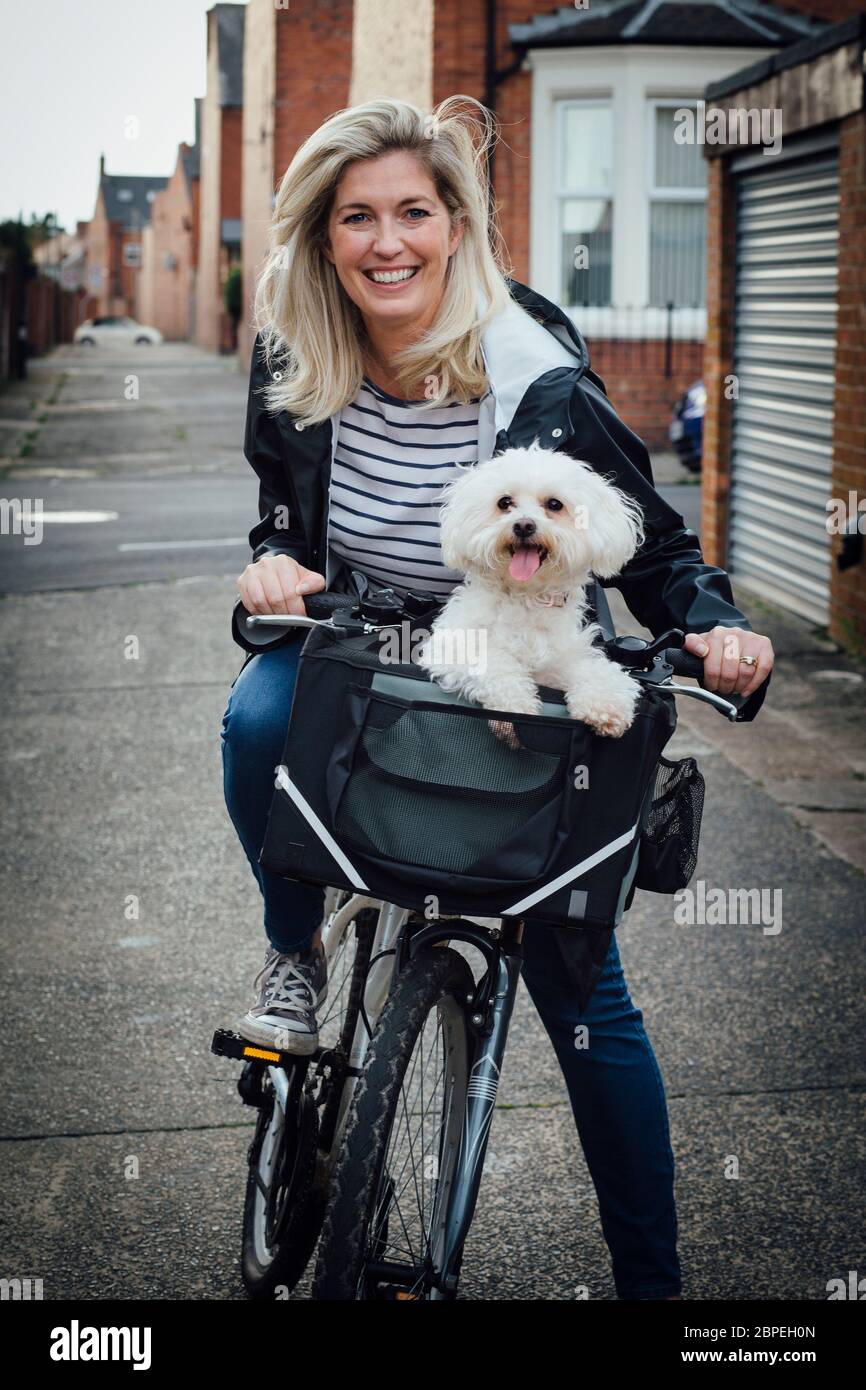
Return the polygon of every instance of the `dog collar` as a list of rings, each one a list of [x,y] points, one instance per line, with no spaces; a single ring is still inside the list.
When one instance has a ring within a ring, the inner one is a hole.
[[[565,602],[568,597],[568,591],[547,591],[546,596],[538,595],[536,601],[543,606],[551,607],[555,606],[559,607],[564,606]]]

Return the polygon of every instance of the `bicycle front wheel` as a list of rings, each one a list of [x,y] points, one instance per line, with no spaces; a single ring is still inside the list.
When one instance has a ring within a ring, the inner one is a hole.
[[[466,1109],[470,1051],[465,1008],[475,985],[467,961],[449,947],[422,950],[399,975],[382,1013],[358,1087],[334,1175],[332,1193],[325,1217],[314,1286],[314,1298],[345,1301],[408,1298],[432,1300],[455,1296],[456,1289],[443,1293],[445,1227]]]

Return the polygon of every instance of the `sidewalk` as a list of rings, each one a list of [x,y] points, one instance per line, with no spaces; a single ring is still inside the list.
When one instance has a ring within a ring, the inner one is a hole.
[[[0,1163],[11,1216],[5,1249],[8,1269],[45,1277],[46,1298],[242,1298],[237,1257],[250,1118],[235,1096],[235,1068],[208,1055],[210,1035],[245,1003],[262,951],[261,902],[223,805],[218,739],[220,717],[243,656],[230,640],[231,580],[202,580],[7,597],[4,603],[2,746],[6,789],[0,813],[0,887],[8,912],[0,1001],[14,1049],[0,1063],[4,1101]],[[670,898],[640,893],[617,933],[632,997],[641,1009],[665,1080],[677,1166],[681,1249],[689,1298],[825,1298],[826,1281],[856,1267],[862,1251],[849,1217],[860,1199],[854,1153],[862,1135],[864,1073],[855,1039],[862,1032],[862,875],[834,851],[855,842],[863,810],[827,810],[835,780],[860,793],[854,744],[863,720],[845,681],[824,682],[817,673],[849,667],[794,625],[766,616],[782,656],[773,700],[754,725],[731,728],[712,712],[684,710],[672,752],[696,751],[708,783],[698,878],[725,885],[783,886],[784,931],[767,937],[759,926],[677,927]],[[615,1297],[595,1201],[555,1054],[520,984],[478,1209],[466,1252],[463,1298],[569,1300],[585,1285],[594,1299]],[[838,754],[827,766],[809,724],[821,712],[821,740]],[[738,1155],[743,1182],[725,1180],[729,1155]],[[123,659],[129,633],[139,639],[139,660]],[[138,1159],[139,1180],[125,1178],[130,1154]]]
[[[824,846],[862,872],[866,872],[866,677],[862,667],[807,623],[766,604],[742,586],[735,586],[736,601],[755,629],[771,638],[777,658],[767,698],[753,725],[733,725],[697,701],[678,698],[680,730],[688,730],[696,756],[710,748],[723,754],[740,772],[769,795]],[[613,594],[612,610],[618,630],[644,633],[617,595]]]
[[[5,906],[0,1002],[11,1046],[1,1060],[0,1180],[7,1195],[6,1275],[44,1277],[45,1298],[242,1299],[237,1256],[251,1119],[236,1095],[237,1068],[209,1054],[211,1033],[246,1007],[264,945],[260,896],[224,807],[219,740],[220,718],[244,656],[230,638],[236,554],[222,551],[204,574],[205,549],[154,555],[150,582],[137,582],[133,561],[80,527],[63,542],[55,526],[39,551],[10,558],[78,586],[3,595],[0,730],[0,893]],[[664,1078],[676,1164],[681,1256],[689,1299],[826,1299],[827,1281],[863,1266],[858,1165],[864,1121],[863,1012],[863,672],[811,629],[741,594],[743,610],[774,642],[780,659],[767,702],[754,724],[737,726],[684,698],[670,754],[695,753],[706,778],[707,797],[696,882],[784,892],[784,929],[769,936],[757,924],[678,926],[671,897],[641,893],[616,931],[631,995],[642,1015]],[[146,537],[244,535],[255,512],[255,490],[239,450],[245,383],[226,365],[174,347],[142,370],[142,405],[119,408],[123,377],[82,359],[14,477],[56,469],[55,506],[114,506]],[[480,1300],[615,1298],[595,1200],[556,1055],[521,982],[518,992],[476,1217],[465,1252],[462,1297]],[[21,421],[10,405],[31,399],[27,391],[0,397],[0,421]],[[48,399],[60,361],[50,360],[34,398]],[[19,424],[0,433],[6,453]]]

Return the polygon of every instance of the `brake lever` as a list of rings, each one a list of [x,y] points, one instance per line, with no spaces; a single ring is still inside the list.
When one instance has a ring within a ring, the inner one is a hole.
[[[737,722],[740,710],[729,701],[720,696],[701,687],[686,687],[673,681],[674,668],[660,656],[656,656],[650,669],[642,671],[633,670],[628,673],[644,684],[657,686],[709,703],[722,711],[731,722]]]
[[[303,627],[308,628],[325,628],[339,634],[369,635],[382,629],[377,625],[351,618],[336,623],[333,614],[326,619],[317,619],[305,615],[274,614],[270,615],[248,615],[245,620],[245,627],[270,626],[281,628]]]

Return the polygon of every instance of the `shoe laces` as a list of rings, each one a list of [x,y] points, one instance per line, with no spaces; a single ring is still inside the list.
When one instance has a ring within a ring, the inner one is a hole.
[[[270,1007],[275,1005],[303,1010],[314,1008],[316,1003],[316,995],[311,983],[304,973],[298,968],[296,955],[284,954],[275,956],[269,955],[255,982],[256,986],[263,988],[263,1003]]]

